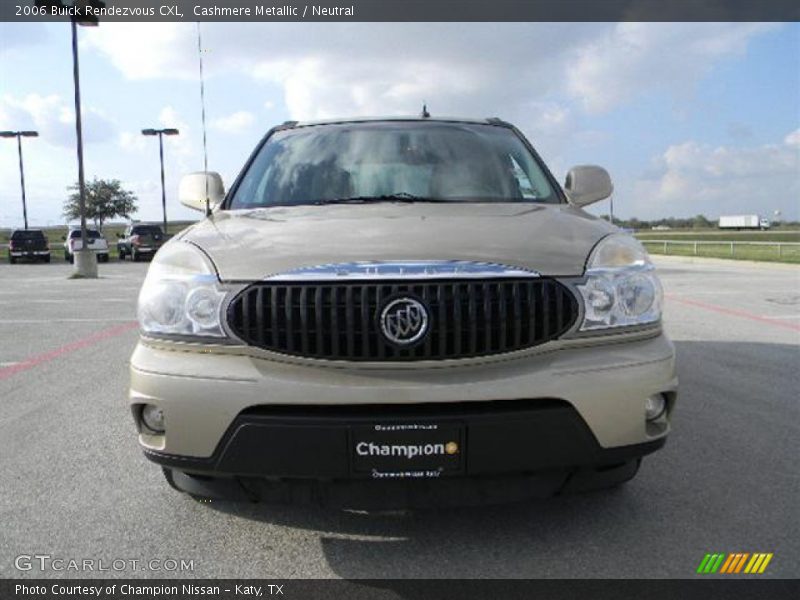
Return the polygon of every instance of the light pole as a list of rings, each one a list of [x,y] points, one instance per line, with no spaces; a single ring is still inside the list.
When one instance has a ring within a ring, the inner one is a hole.
[[[142,130],[142,134],[146,136],[158,136],[159,140],[160,171],[161,179],[162,202],[163,218],[163,224],[164,234],[167,235],[167,220],[166,205],[165,186],[164,163],[163,140],[163,135],[178,135],[180,130],[173,128],[157,129],[149,128]]]
[[[73,74],[76,122],[79,197],[79,206],[81,229],[81,250],[74,252],[74,259],[75,271],[78,276],[90,278],[97,278],[97,257],[88,247],[87,242],[88,238],[86,224],[86,197],[83,158],[83,147],[79,71],[77,32],[77,25],[86,26],[98,26],[98,19],[91,12],[105,7],[105,2],[98,0],[73,0],[73,11],[70,16],[72,40]],[[35,0],[34,5],[52,12],[56,9],[62,10],[66,8],[61,0]]]
[[[28,228],[26,198],[24,172],[22,147],[21,142],[21,137],[38,137],[38,132],[29,130],[27,131],[0,131],[0,137],[7,138],[11,138],[16,137],[18,145],[21,190],[24,226],[26,231]]]
[[[613,194],[609,197],[610,207],[610,212],[609,219],[611,224],[613,225],[614,223],[614,211]]]

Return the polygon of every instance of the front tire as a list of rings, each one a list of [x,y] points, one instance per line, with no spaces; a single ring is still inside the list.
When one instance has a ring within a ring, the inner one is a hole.
[[[134,249],[133,249],[131,254],[133,262],[139,262],[141,258],[139,253]]]
[[[16,258],[13,257],[9,254],[8,260],[9,258],[9,263],[13,265],[14,264],[16,263]]]

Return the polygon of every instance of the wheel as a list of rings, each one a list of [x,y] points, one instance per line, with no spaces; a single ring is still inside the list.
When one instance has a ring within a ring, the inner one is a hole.
[[[121,249],[119,249],[118,252],[118,258],[120,261],[124,261],[125,259],[125,252]]]
[[[73,264],[74,262],[74,257],[73,255],[69,255],[67,259],[70,264]]]
[[[16,258],[15,258],[10,255],[9,256],[9,263],[13,265],[14,264],[16,263]]]
[[[64,258],[65,262],[70,262],[70,257],[69,253],[65,251],[64,256]]]
[[[101,262],[105,263],[109,262],[109,256],[108,254],[104,254],[99,256],[99,262]]]
[[[134,249],[133,249],[131,254],[133,262],[139,262],[141,257],[140,258],[140,254]]]
[[[50,255],[48,255],[43,259],[45,263],[49,263],[51,262],[51,258]]]

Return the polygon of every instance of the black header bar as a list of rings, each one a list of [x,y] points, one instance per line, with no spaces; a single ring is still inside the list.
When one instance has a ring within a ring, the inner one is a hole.
[[[92,10],[92,15],[102,21],[119,22],[199,21],[262,22],[301,21],[332,22],[602,22],[633,21],[665,22],[800,21],[800,3],[796,0],[338,0],[317,0],[308,3],[291,0],[272,2],[257,0],[105,0],[105,8]],[[34,7],[34,0],[1,0],[0,5],[0,21],[13,22],[66,20],[69,16],[66,11]],[[63,0],[62,4],[72,10],[73,0]]]
[[[576,580],[551,579],[541,580],[417,580],[411,579],[377,580],[254,580],[86,579],[63,578],[56,580],[28,579],[0,580],[0,597],[6,600],[34,599],[39,600],[87,600],[172,600],[181,599],[225,600],[257,598],[310,600],[340,598],[350,600],[414,599],[419,600],[450,598],[461,600],[500,598],[504,600],[527,600],[539,598],[549,600],[584,598],[595,600],[647,599],[652,600],[707,600],[735,598],[739,600],[781,600],[798,597],[800,586],[799,580],[753,579],[615,580],[580,579]]]

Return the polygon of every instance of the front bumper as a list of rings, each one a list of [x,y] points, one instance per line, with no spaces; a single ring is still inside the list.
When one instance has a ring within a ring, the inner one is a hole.
[[[202,497],[370,509],[487,504],[614,485],[634,476],[641,457],[663,446],[665,437],[634,445],[607,449],[601,448],[583,420],[566,401],[541,399],[420,405],[373,405],[361,407],[259,407],[243,411],[227,430],[212,457],[192,459],[146,449],[146,457],[164,467],[169,482],[177,489]],[[407,429],[433,431],[432,439],[457,441],[458,449],[445,459],[421,457],[369,457],[365,462],[354,449],[367,446],[363,435],[388,442],[410,441]],[[386,460],[396,466],[387,471]]]
[[[652,443],[667,436],[677,385],[673,345],[662,333],[653,337],[587,346],[556,342],[549,348],[478,362],[394,367],[296,361],[239,347],[218,348],[158,343],[142,338],[132,356],[130,402],[135,413],[145,402],[162,407],[166,422],[166,435],[150,435],[140,430],[140,442],[151,458],[164,457],[163,464],[184,464],[203,471],[230,471],[228,463],[220,462],[222,448],[241,424],[251,427],[269,426],[270,410],[295,410],[308,424],[314,423],[314,410],[364,409],[368,416],[378,404],[392,417],[391,407],[441,407],[444,412],[433,417],[468,415],[471,403],[510,401],[536,411],[555,401],[570,410],[598,450]],[[644,399],[656,393],[667,393],[670,408],[661,423],[645,423]],[[319,476],[338,475],[337,469]],[[542,446],[536,453],[553,452]]]

